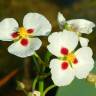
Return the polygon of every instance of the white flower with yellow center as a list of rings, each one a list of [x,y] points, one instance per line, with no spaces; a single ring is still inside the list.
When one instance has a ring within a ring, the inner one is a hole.
[[[49,34],[51,30],[51,24],[49,22],[44,16],[37,13],[29,13],[27,14],[26,14],[23,20],[23,27],[19,27],[19,26],[16,20],[12,18],[6,18],[0,22],[0,40],[5,41],[14,41],[14,43],[8,47],[8,52],[15,55],[23,58],[29,56],[33,55],[35,51],[39,49],[42,43],[40,39],[34,36],[45,36]]]
[[[89,41],[87,38],[81,37],[82,33],[87,34],[93,33],[92,32],[92,28],[96,27],[94,26],[96,25],[92,22],[88,20],[82,19],[75,19],[66,21],[65,17],[63,16],[64,15],[59,12],[58,15],[57,19],[60,27],[61,29],[71,31],[69,32],[74,32],[78,35],[80,43],[81,43],[81,46],[87,46]]]
[[[92,57],[93,54],[91,48],[89,47],[85,47],[79,48],[76,52],[75,49],[78,43],[78,36],[73,32],[66,31],[64,32],[57,32],[51,33],[53,34],[49,36],[48,40],[50,44],[47,46],[49,47],[47,47],[50,52],[57,57],[59,58],[52,59],[50,63],[50,67],[52,76],[52,79],[55,84],[55,85],[60,86],[65,86],[70,84],[75,77],[78,77],[76,78],[81,79],[86,78],[90,71],[93,69],[94,65],[94,61]]]

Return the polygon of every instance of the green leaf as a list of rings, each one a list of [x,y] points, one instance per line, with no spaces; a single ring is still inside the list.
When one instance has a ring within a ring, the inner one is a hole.
[[[47,51],[45,57],[44,61],[47,63],[49,62],[50,58],[52,55],[49,51]]]
[[[96,96],[96,90],[95,86],[83,79],[84,80],[78,80],[76,79],[72,82],[73,83],[68,86],[65,86],[58,89],[57,94],[56,96]]]

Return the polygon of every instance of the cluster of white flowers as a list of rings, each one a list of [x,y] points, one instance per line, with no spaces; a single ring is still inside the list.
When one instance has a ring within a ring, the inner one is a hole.
[[[63,31],[57,32],[53,32],[48,38],[49,43],[50,43],[47,47],[50,52],[58,58],[56,58],[51,60],[50,62],[50,66],[52,77],[52,79],[55,85],[60,86],[65,86],[70,84],[75,77],[76,77],[79,79],[86,78],[90,71],[93,69],[94,65],[94,61],[92,57],[93,53],[92,50],[88,45],[89,40],[86,38],[82,37],[82,34],[89,34],[92,32],[92,28],[96,26],[95,25],[93,22],[83,19],[79,19],[69,20],[67,22],[63,15],[59,12],[58,15],[58,21],[59,25],[62,30]],[[8,47],[8,52],[22,58],[33,55],[35,51],[39,49],[42,43],[40,39],[34,36],[46,36],[50,33],[52,28],[50,23],[43,15],[36,13],[29,13],[27,14],[26,14],[23,20],[23,27],[19,27],[19,26],[16,20],[12,18],[6,18],[0,22],[0,40],[5,41],[14,41],[14,43]],[[77,47],[80,40],[81,47],[77,51]]]
[[[65,86],[70,84],[76,76],[79,80],[80,79],[86,78],[91,70],[93,69],[94,65],[94,61],[92,57],[93,53],[92,50],[88,45],[89,40],[87,38],[81,37],[82,35],[82,33],[89,34],[92,32],[92,28],[96,26],[95,25],[93,22],[83,19],[79,19],[69,20],[67,22],[63,15],[59,12],[58,15],[58,20],[57,18],[60,28],[64,31],[59,32],[55,32],[50,35],[48,39],[49,43],[50,43],[47,48],[50,52],[58,58],[56,58],[51,60],[50,65],[51,72],[52,76],[52,79],[55,85],[60,86]],[[76,49],[78,45],[78,41],[80,41],[81,46],[78,50]]]

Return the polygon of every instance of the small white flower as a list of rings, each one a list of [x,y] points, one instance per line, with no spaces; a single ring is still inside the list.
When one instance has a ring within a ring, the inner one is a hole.
[[[40,96],[40,92],[38,91],[32,91],[34,92],[30,92],[29,91],[28,96]]]
[[[62,15],[59,11],[58,14],[57,20],[59,24],[60,29],[63,29],[64,27],[64,23],[65,25],[66,20],[63,15],[63,13]]]
[[[21,90],[25,88],[25,86],[23,82],[17,81],[17,90]]]
[[[73,32],[66,31],[64,32],[56,32],[49,36],[48,40],[50,43],[47,48],[48,48],[49,51],[58,58],[52,59],[50,63],[50,67],[52,76],[52,79],[55,84],[55,85],[60,86],[65,86],[70,84],[75,77],[78,77],[76,78],[81,79],[86,78],[90,71],[93,69],[94,65],[94,61],[92,57],[93,54],[91,48],[87,47],[85,47],[79,48],[76,52],[75,49],[78,43],[78,36]]]
[[[96,25],[92,22],[88,20],[82,19],[77,19],[69,20],[67,21],[63,15],[63,13],[62,15],[59,11],[57,19],[60,27],[61,28],[64,30],[68,30],[72,32],[74,32],[78,35],[80,43],[81,43],[81,46],[87,46],[89,41],[87,38],[85,38],[81,37],[82,33],[88,34],[92,33],[92,28],[96,27],[94,26]]]
[[[51,24],[49,22],[44,16],[37,13],[29,13],[25,15],[23,21],[23,27],[19,27],[19,26],[16,20],[12,18],[7,18],[1,21],[0,24],[0,40],[5,41],[14,41],[14,43],[8,47],[8,52],[15,55],[23,58],[29,56],[33,55],[35,51],[39,49],[42,43],[40,39],[33,36],[45,36],[49,34],[51,30]]]

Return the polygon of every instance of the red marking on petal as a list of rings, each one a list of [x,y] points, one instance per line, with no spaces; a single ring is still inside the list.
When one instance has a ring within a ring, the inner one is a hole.
[[[66,48],[61,48],[61,54],[66,55],[68,54],[68,49]]]
[[[28,39],[22,39],[20,43],[24,46],[27,46],[28,44]]]
[[[28,29],[27,32],[28,33],[30,34],[34,32],[34,29]]]
[[[18,32],[15,32],[10,35],[14,38],[18,37],[19,33],[18,35]]]
[[[68,63],[67,62],[63,62],[61,66],[62,69],[64,70],[68,68]]]
[[[78,62],[77,58],[75,58],[73,62],[75,64],[79,63]]]

